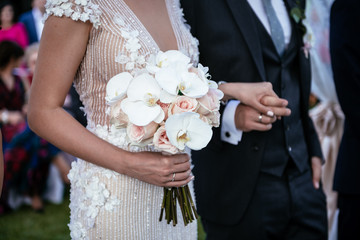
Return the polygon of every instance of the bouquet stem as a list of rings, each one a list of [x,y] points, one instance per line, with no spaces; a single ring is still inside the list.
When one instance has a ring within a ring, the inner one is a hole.
[[[198,216],[188,185],[184,186],[185,187],[180,187],[164,188],[164,195],[160,213],[159,221],[162,221],[164,210],[165,212],[165,218],[168,224],[172,221],[173,226],[176,226],[177,222],[177,213],[176,202],[178,201],[181,211],[184,223],[185,226],[193,221],[198,218]]]

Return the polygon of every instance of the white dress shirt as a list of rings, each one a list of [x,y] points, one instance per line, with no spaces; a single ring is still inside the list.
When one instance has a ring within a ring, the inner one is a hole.
[[[231,144],[236,145],[241,141],[242,135],[242,131],[236,128],[235,121],[235,111],[240,101],[236,100],[230,100],[224,110],[222,117],[221,138],[222,140]],[[286,47],[289,44],[291,35],[291,25],[290,21],[285,4],[283,0],[271,0],[273,7],[282,27],[284,34]],[[265,10],[263,6],[262,0],[247,0],[252,9],[265,28],[269,35],[271,35],[270,26]]]
[[[32,14],[34,18],[35,26],[38,38],[39,42],[40,41],[44,25],[43,20],[42,22],[43,16],[41,12],[38,8],[34,7],[32,10]]]

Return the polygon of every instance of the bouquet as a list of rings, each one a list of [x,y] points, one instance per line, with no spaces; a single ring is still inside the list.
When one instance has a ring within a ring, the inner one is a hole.
[[[106,100],[110,108],[110,123],[117,128],[126,128],[127,137],[130,144],[140,146],[153,145],[155,149],[167,154],[174,154],[184,152],[185,147],[195,150],[200,150],[208,144],[212,136],[212,127],[219,127],[219,108],[223,93],[219,90],[216,82],[210,80],[208,69],[200,64],[195,69],[190,62],[190,58],[176,50],[169,50],[150,57],[145,68],[133,74],[123,72],[111,78],[106,87]],[[185,225],[197,218],[196,210],[188,186],[176,188],[164,188],[164,196],[159,218],[161,222],[164,212],[168,225],[172,220],[174,227],[177,223],[176,200],[179,203]]]

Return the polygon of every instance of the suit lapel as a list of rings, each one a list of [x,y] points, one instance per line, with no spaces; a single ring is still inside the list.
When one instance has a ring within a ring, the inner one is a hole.
[[[227,0],[227,2],[235,20],[242,34],[249,49],[258,71],[262,80],[262,81],[266,81],[264,64],[263,61],[262,52],[259,38],[256,26],[253,20],[253,18],[250,12],[251,8],[248,4],[246,0]]]

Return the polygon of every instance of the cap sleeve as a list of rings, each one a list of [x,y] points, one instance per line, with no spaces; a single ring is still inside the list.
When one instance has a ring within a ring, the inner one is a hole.
[[[90,21],[96,29],[100,24],[100,18],[101,12],[98,5],[94,4],[92,0],[47,0],[45,6],[46,10],[44,16],[44,22],[49,16],[53,15],[59,17],[69,17],[75,21],[79,20],[85,22]]]

